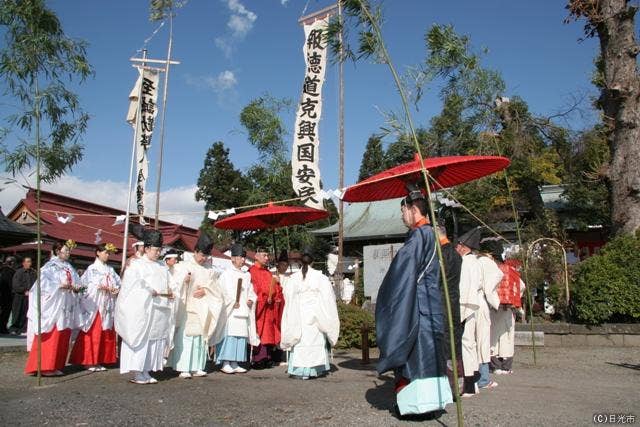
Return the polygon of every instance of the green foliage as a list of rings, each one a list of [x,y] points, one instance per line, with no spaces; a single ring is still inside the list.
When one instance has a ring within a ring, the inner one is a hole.
[[[82,158],[83,147],[78,141],[86,129],[89,116],[81,110],[77,96],[66,88],[65,81],[75,79],[82,81],[93,73],[86,57],[86,43],[72,39],[65,35],[61,24],[55,13],[47,8],[42,0],[5,0],[0,5],[0,24],[5,41],[0,51],[0,76],[5,80],[6,94],[18,102],[17,111],[6,119],[9,128],[5,129],[5,140],[0,147],[0,153],[7,172],[14,175],[34,164],[39,146],[42,171],[39,178],[47,182],[53,181],[69,170]],[[9,130],[15,133],[15,144],[11,147],[6,141]]]
[[[206,210],[215,210],[264,204],[268,202],[292,199],[296,197],[291,184],[291,163],[288,157],[287,145],[284,140],[286,132],[279,114],[290,104],[287,100],[276,99],[267,94],[248,104],[241,112],[240,119],[247,132],[249,141],[260,151],[260,159],[243,173],[235,168],[229,158],[229,151],[222,142],[215,142],[209,150],[199,177],[196,199],[206,201]],[[274,238],[277,249],[300,249],[311,245],[316,260],[321,261],[325,259],[329,249],[329,242],[314,237],[309,230],[327,226],[337,220],[337,210],[331,201],[326,201],[325,206],[330,213],[330,217],[322,221],[272,230],[251,230],[231,232],[215,229],[206,216],[200,229],[211,235],[219,246],[227,246],[232,240],[241,241],[250,246],[273,247]],[[299,204],[294,201],[286,204]]]
[[[150,15],[149,17],[150,21],[159,21],[171,16],[175,16],[175,9],[180,8],[184,6],[188,0],[183,0],[179,1],[175,0],[150,0],[149,7],[149,11]]]
[[[385,168],[389,168],[412,161],[415,157],[416,151],[415,145],[411,135],[405,132],[398,135],[397,140],[389,144],[385,152]],[[416,131],[416,136],[420,145],[422,152],[426,153],[428,133],[423,129],[419,128]]]
[[[288,151],[284,139],[286,135],[286,130],[278,114],[291,106],[291,101],[284,99],[275,99],[267,94],[252,101],[242,109],[240,116],[240,121],[247,131],[249,142],[257,148],[262,155],[271,158],[286,158]]]
[[[381,137],[378,135],[372,135],[367,142],[361,163],[358,180],[361,181],[384,170],[385,166],[384,152],[382,145]]]
[[[368,325],[369,329],[368,339],[369,347],[376,347],[375,325],[374,316],[367,311],[357,306],[338,302],[338,311],[340,322],[340,335],[336,347],[340,349],[357,348],[361,348],[362,344],[362,324]]]
[[[610,158],[610,153],[605,130],[600,126],[580,135],[577,141],[573,142],[573,153],[565,158],[571,159],[566,166],[566,176],[564,181],[568,185],[563,195],[567,198],[566,215],[573,226],[579,229],[585,229],[590,225],[610,225],[611,215],[609,197],[609,190],[605,181],[606,171]]]
[[[373,10],[368,0],[341,0],[343,11],[343,19],[341,23],[337,17],[331,20],[326,33],[326,38],[330,49],[334,58],[341,60],[350,59],[354,60],[372,57],[376,60],[382,62],[386,62],[380,41],[376,35],[376,31],[372,23],[373,20],[379,26],[382,21],[382,14],[381,9],[378,5]],[[357,48],[352,48],[350,41],[349,30],[350,26],[344,24],[348,21],[352,21],[353,27],[361,27],[357,37]],[[338,36],[342,33],[343,37]]]
[[[205,201],[205,210],[220,210],[244,205],[245,197],[248,190],[248,183],[239,170],[235,169],[229,158],[229,151],[220,140],[213,143],[207,152],[197,183],[198,189],[195,195],[196,201]],[[232,232],[215,228],[210,223],[206,213],[200,228],[213,238],[214,242],[220,246],[226,246],[232,241]]]
[[[198,189],[195,195],[196,201],[205,201],[205,210],[218,210],[241,206],[244,200],[247,188],[247,184],[240,171],[235,169],[229,158],[229,150],[225,147],[223,142],[217,140],[209,149],[205,157],[204,164],[197,181]]]
[[[610,241],[599,253],[578,264],[573,277],[572,302],[575,317],[582,322],[592,324],[597,324],[605,322],[637,322],[640,318],[640,236],[622,235]]]

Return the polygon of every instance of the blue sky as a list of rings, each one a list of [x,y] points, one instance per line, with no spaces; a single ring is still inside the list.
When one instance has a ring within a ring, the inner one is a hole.
[[[304,73],[302,52],[303,32],[297,21],[308,3],[308,13],[330,5],[331,1],[299,0],[190,0],[174,20],[173,58],[182,62],[171,69],[166,128],[162,210],[194,210],[199,206],[192,200],[196,182],[206,151],[213,141],[222,140],[231,151],[231,158],[236,167],[244,170],[256,161],[256,152],[249,144],[239,122],[239,112],[249,101],[265,93],[298,101]],[[470,35],[474,47],[489,49],[483,64],[501,72],[508,86],[505,96],[521,95],[536,114],[551,114],[562,108],[572,93],[594,93],[590,78],[598,40],[577,41],[582,35],[582,23],[562,24],[566,14],[564,2],[474,1],[387,0],[383,4],[385,19],[383,30],[392,58],[400,70],[423,61],[425,56],[424,34],[432,24],[452,24],[459,33]],[[134,84],[136,73],[129,60],[159,25],[148,21],[148,1],[114,0],[106,2],[71,0],[52,0],[47,3],[59,16],[68,35],[89,42],[88,57],[97,75],[78,88],[84,108],[92,117],[84,141],[86,148],[84,160],[66,177],[49,189],[122,207],[128,174],[133,129],[125,122],[128,94]],[[345,64],[345,139],[346,149],[345,184],[355,183],[366,140],[385,122],[378,110],[399,110],[399,99],[387,67],[369,62]],[[324,108],[320,130],[321,173],[326,188],[336,188],[338,183],[337,158],[337,66],[328,69],[324,92]],[[436,85],[426,93],[413,119],[424,126],[440,108]],[[165,24],[148,44],[150,58],[166,58],[168,28]],[[156,152],[158,136],[156,132],[152,149],[148,190],[155,189]],[[0,203],[6,212],[21,197],[16,191],[2,191]],[[283,114],[284,123],[290,131],[295,119],[293,109]],[[187,223],[200,221],[197,216],[179,218]],[[572,124],[578,128],[584,123],[576,119]]]

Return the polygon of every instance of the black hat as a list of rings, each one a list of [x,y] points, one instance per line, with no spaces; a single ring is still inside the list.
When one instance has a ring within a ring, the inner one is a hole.
[[[135,223],[130,223],[129,228],[130,233],[140,240],[144,240],[145,231],[145,227],[143,225]]]
[[[282,250],[278,257],[277,261],[278,263],[283,262],[287,262],[289,261],[288,254],[286,250]]]
[[[308,256],[312,258],[313,258],[313,250],[311,246],[305,246],[302,252],[303,257],[304,256]]]
[[[425,200],[425,196],[421,191],[416,183],[407,183],[406,187],[408,194],[401,202],[401,205],[413,205],[414,202],[418,200]]]
[[[497,261],[499,262],[503,262],[503,259],[502,254],[504,250],[503,244],[497,241],[494,241],[487,244],[486,247],[491,256]]]
[[[464,234],[457,239],[456,243],[464,245],[473,250],[480,250],[480,240],[481,234],[480,227],[475,227]]]
[[[196,251],[200,251],[204,254],[209,255],[213,248],[213,241],[205,232],[201,232],[196,243],[195,248]]]
[[[144,234],[143,239],[145,247],[156,247],[161,248],[163,243],[163,237],[162,233],[156,230],[147,230]]]
[[[233,245],[230,247],[231,256],[235,256],[246,257],[246,252],[241,244],[237,243]]]
[[[145,247],[162,247],[163,239],[162,233],[156,230],[146,230],[144,226],[140,224],[132,223],[129,228],[131,233],[136,237],[143,242]]]

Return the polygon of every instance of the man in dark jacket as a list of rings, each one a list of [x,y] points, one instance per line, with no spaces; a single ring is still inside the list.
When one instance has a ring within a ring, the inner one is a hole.
[[[7,325],[11,311],[12,299],[12,278],[15,272],[15,258],[9,255],[0,269],[0,333],[4,334],[8,333]]]
[[[13,295],[12,314],[12,324],[10,328],[10,332],[16,334],[21,334],[26,333],[27,325],[27,316],[29,292],[31,288],[34,284],[37,278],[36,272],[32,267],[32,260],[29,256],[22,259],[22,267],[16,271],[13,277],[12,284]]]

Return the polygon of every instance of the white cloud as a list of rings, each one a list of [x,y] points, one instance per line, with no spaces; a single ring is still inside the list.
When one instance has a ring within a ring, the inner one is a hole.
[[[44,190],[119,209],[125,210],[127,202],[127,184],[108,180],[86,180],[73,176],[65,176],[52,184],[42,184]],[[160,193],[160,219],[174,223],[196,228],[200,226],[204,213],[204,202],[196,202],[194,196],[197,189],[196,185],[171,188]],[[4,185],[3,191],[0,191],[0,204],[5,215],[26,195],[26,189],[17,184]],[[147,192],[145,199],[148,214],[153,215],[155,204],[155,192]]]
[[[229,108],[236,105],[238,94],[236,88],[238,84],[238,81],[233,71],[229,70],[225,70],[214,76],[198,76],[186,75],[185,78],[187,84],[200,89],[213,91],[217,96],[217,101],[218,105],[224,108]]]
[[[288,2],[290,0],[280,0],[281,4],[281,5],[285,6]]]
[[[220,49],[227,58],[231,57],[232,51],[233,51],[233,47],[227,39],[223,37],[218,37],[214,39],[214,41],[215,45]]]
[[[245,37],[247,33],[251,30],[258,16],[253,12],[246,9],[244,5],[241,4],[239,0],[227,0],[227,6],[232,12],[227,25],[231,29],[233,37],[241,38]]]
[[[228,33],[222,36],[214,38],[214,42],[217,47],[222,50],[226,57],[230,57],[237,43],[243,40],[252,29],[257,19],[257,14],[249,10],[238,0],[223,0],[231,13],[227,23]]]
[[[233,89],[237,84],[237,80],[233,72],[229,70],[225,70],[220,73],[215,78],[207,77],[207,83],[210,87],[216,91],[224,91]]]

